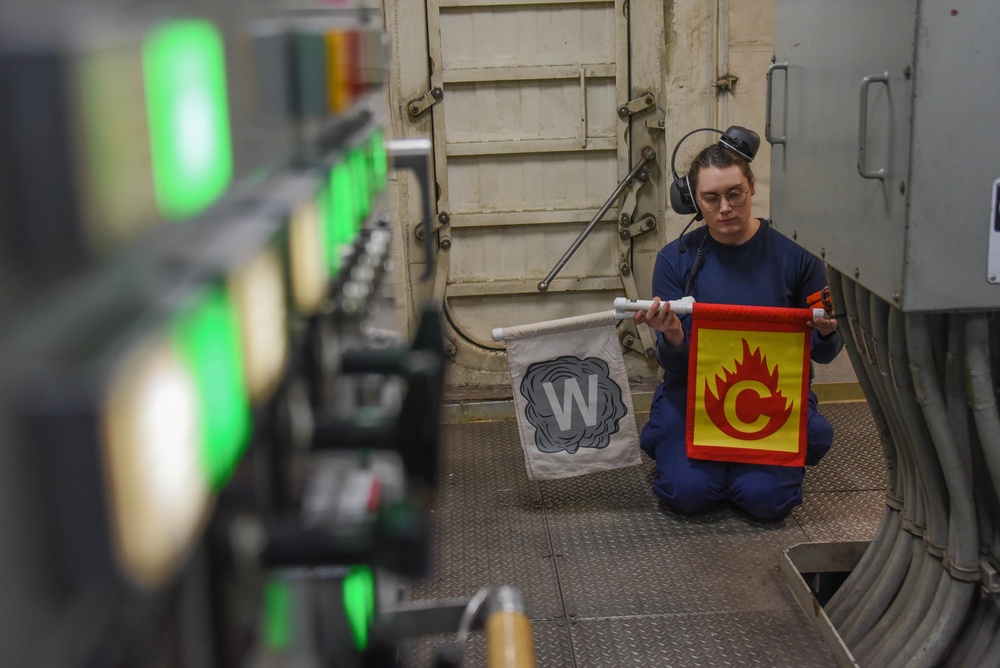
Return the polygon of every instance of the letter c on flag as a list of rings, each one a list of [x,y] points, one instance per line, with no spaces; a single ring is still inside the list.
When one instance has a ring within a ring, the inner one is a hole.
[[[739,417],[736,405],[741,394],[747,391],[756,393],[757,397],[769,396],[771,392],[769,388],[758,380],[744,380],[736,383],[730,387],[726,393],[724,401],[724,409],[727,422],[734,429],[747,435],[751,435],[761,430],[767,425],[769,418],[758,412],[756,418],[753,422],[745,422]]]

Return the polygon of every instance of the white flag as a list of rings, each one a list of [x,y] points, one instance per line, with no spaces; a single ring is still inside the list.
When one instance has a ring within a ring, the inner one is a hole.
[[[503,329],[511,375],[519,432],[529,478],[535,480],[563,478],[639,464],[638,439],[633,406],[621,348],[616,334],[614,311]]]

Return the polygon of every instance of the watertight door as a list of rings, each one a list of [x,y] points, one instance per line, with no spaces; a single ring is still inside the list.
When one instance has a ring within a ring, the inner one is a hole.
[[[489,337],[493,328],[611,309],[613,297],[625,294],[621,265],[620,210],[616,202],[543,294],[537,287],[613,192],[643,148],[626,142],[630,114],[620,118],[618,108],[629,101],[628,21],[623,0],[520,0],[427,0],[427,15],[432,89],[440,89],[432,107],[435,166],[439,190],[437,223],[445,251],[439,256],[438,291],[443,290],[447,317],[456,334],[484,354],[502,347]]]

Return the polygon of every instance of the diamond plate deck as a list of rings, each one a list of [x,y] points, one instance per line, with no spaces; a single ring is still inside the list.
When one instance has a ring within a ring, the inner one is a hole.
[[[825,404],[821,408],[836,429],[834,448],[819,466],[808,469],[804,504],[779,523],[758,522],[726,507],[697,518],[661,511],[650,490],[653,467],[647,458],[637,467],[561,480],[537,482],[528,481],[514,421],[445,425],[437,508],[432,516],[433,572],[413,587],[412,598],[425,601],[470,597],[482,586],[508,584],[521,590],[534,627],[539,666],[570,667],[633,666],[834,666],[822,640],[798,608],[776,568],[781,550],[797,543],[820,540],[866,540],[874,533],[884,508],[885,466],[876,430],[866,403]],[[435,647],[452,638],[434,635],[414,642],[412,666],[432,666]],[[471,635],[466,665],[483,665],[484,649],[480,634]],[[636,416],[640,430],[647,416]]]
[[[887,486],[886,465],[877,430],[866,402],[845,402],[840,403],[821,404],[819,410],[834,426],[834,443],[830,450],[817,466],[807,468],[807,473],[803,488],[807,494],[811,491],[842,491],[885,490]]]
[[[554,512],[550,524],[557,556],[556,562],[567,613],[582,617],[595,617],[769,609],[786,605],[784,583],[775,567],[783,547],[803,542],[807,538],[792,519],[777,525],[754,524],[725,509],[694,520],[668,512],[653,511],[627,514],[596,510],[575,511],[571,508]]]
[[[885,490],[860,492],[851,491],[841,492],[805,492],[803,504],[793,511],[792,515],[811,542],[828,541],[847,541],[870,540],[875,533],[885,508]]]
[[[447,427],[445,431],[437,504],[432,514],[432,574],[415,586],[412,594],[414,601],[468,597],[484,586],[512,585],[523,592],[528,615],[535,619],[555,619],[563,617],[547,525],[537,483],[528,480],[514,422],[494,422]]]
[[[720,668],[728,666],[772,668],[785,667],[832,667],[836,665],[810,625],[805,624],[799,611],[791,601],[786,609],[779,610],[647,616],[586,620],[570,627],[579,668],[602,668],[669,667],[673,668],[704,667]]]

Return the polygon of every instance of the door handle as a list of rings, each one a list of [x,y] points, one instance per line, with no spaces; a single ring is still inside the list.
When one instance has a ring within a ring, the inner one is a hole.
[[[765,126],[765,138],[771,145],[782,144],[786,144],[787,138],[787,134],[780,137],[774,137],[771,132],[772,104],[772,92],[773,88],[772,77],[773,72],[783,69],[786,73],[786,89],[787,87],[787,80],[788,62],[771,64],[767,72]],[[786,134],[787,132],[787,118],[786,120]]]
[[[871,170],[867,168],[865,158],[867,146],[868,91],[872,83],[884,83],[888,90],[888,71],[882,74],[865,76],[862,81],[860,91],[859,132],[857,162],[858,173],[862,178],[884,180],[886,176],[886,169]]]
[[[387,142],[386,147],[389,160],[396,169],[407,169],[413,171],[418,180],[421,195],[422,221],[424,232],[425,271],[420,280],[425,281],[433,275],[434,256],[431,202],[432,145],[430,139],[399,139]]]

